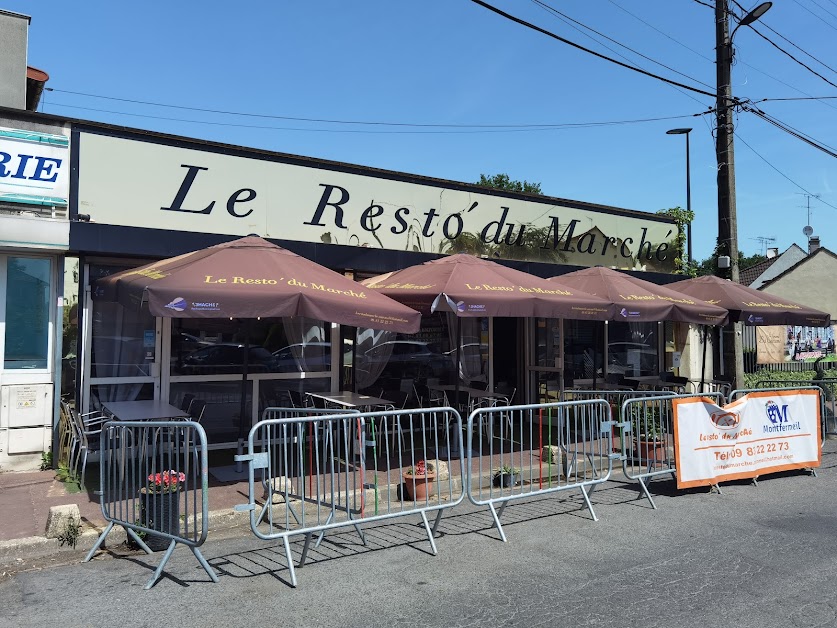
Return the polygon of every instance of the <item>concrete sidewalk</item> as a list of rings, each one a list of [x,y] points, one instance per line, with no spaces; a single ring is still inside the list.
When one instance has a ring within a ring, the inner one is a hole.
[[[96,486],[87,486],[87,490],[73,493],[68,491],[68,485],[56,479],[56,470],[31,472],[0,472],[0,565],[18,560],[35,558],[63,552],[75,554],[81,551],[89,551],[107,524],[102,514],[98,495],[94,493]],[[210,534],[223,529],[249,525],[248,514],[235,512],[233,506],[247,502],[247,482],[240,481],[225,483],[210,482]],[[50,507],[72,504],[78,505],[82,523],[82,531],[75,548],[61,544],[58,539],[45,538]],[[106,547],[113,548],[124,542],[126,535],[120,527],[112,531],[107,540]]]

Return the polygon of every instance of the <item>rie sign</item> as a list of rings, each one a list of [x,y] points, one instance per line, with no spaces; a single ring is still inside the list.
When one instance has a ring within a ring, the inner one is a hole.
[[[673,401],[677,483],[678,488],[710,485],[729,480],[753,478],[766,473],[820,466],[820,407],[819,390],[790,390],[753,392],[722,408],[706,397],[679,398]]]

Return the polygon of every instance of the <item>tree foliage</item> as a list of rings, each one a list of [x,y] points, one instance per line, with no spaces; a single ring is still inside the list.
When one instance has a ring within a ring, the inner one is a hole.
[[[484,187],[522,193],[542,195],[541,184],[532,182],[511,180],[507,174],[503,174],[489,175],[481,174],[477,185]]]
[[[694,262],[695,266],[696,276],[714,275],[717,271],[716,256],[713,255],[703,260]],[[764,255],[756,254],[746,256],[739,250],[739,270],[743,270],[753,266],[765,260]]]

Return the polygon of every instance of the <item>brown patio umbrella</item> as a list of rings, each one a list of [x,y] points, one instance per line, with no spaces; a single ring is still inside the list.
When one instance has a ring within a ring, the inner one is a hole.
[[[486,260],[467,254],[457,254],[365,280],[363,284],[425,313],[437,311],[453,311],[457,316],[455,365],[460,365],[461,334],[461,317],[542,317],[590,320],[608,320],[614,316],[614,306],[604,299]],[[454,399],[458,399],[460,377],[457,371]]]
[[[602,267],[592,267],[551,278],[550,280],[609,300],[617,306],[616,315],[609,320],[622,320],[630,322],[643,322],[674,321],[710,325],[724,324],[727,319],[727,311],[723,308],[656,284],[632,276],[622,272]]]
[[[153,316],[177,318],[233,318],[244,319],[303,316],[353,326],[415,333],[421,324],[419,313],[348,278],[256,236],[243,238],[115,274],[97,281],[97,297],[118,301],[127,307],[137,307],[146,301]]]
[[[242,380],[239,450],[242,442],[248,373],[249,335],[249,319],[302,316],[346,325],[411,333],[418,331],[421,317],[418,312],[339,274],[256,236],[250,236],[125,271],[98,280],[95,297],[120,302],[123,306],[138,308],[146,302],[153,316],[177,318],[242,318],[246,329]]]
[[[729,311],[730,321],[743,323],[747,325],[794,325],[824,327],[830,325],[830,314],[731,281],[714,276],[703,276],[668,284],[668,288],[698,299],[724,307]]]
[[[590,320],[608,320],[614,317],[615,309],[611,302],[557,282],[553,282],[486,260],[467,254],[457,254],[365,280],[363,284],[424,313],[440,310],[452,310],[460,317],[545,317]]]

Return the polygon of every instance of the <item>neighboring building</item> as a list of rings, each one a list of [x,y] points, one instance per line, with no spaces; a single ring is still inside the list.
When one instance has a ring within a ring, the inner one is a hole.
[[[761,288],[764,284],[794,265],[807,256],[806,252],[795,243],[779,255],[777,249],[770,249],[766,259],[753,266],[741,270],[739,280],[741,284],[757,289]]]
[[[774,295],[783,297],[814,308],[831,313],[832,321],[837,320],[837,292],[834,288],[834,279],[837,275],[837,255],[825,247],[817,247],[813,252],[762,285],[761,289]]]
[[[0,106],[8,108],[0,111],[0,469],[38,467],[42,452],[50,448],[57,402],[55,383],[60,372],[61,342],[63,257],[69,242],[68,200],[69,196],[69,124],[60,120],[29,118],[14,113],[36,108],[47,74],[26,66],[26,46],[29,17],[0,10],[0,39],[3,43],[3,54],[0,58]]]

